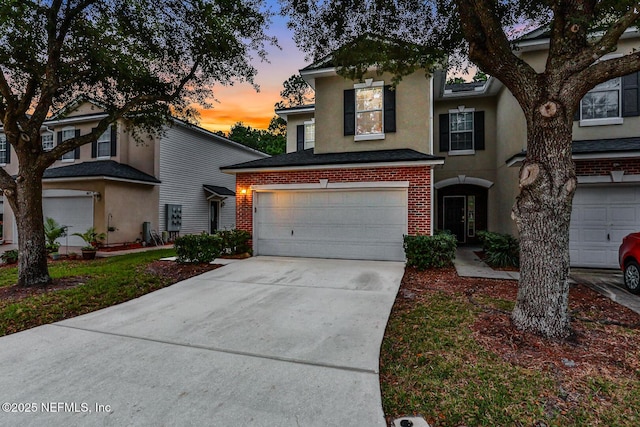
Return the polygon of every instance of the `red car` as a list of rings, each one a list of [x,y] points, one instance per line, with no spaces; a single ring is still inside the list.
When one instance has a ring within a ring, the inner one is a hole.
[[[640,232],[636,232],[625,236],[619,249],[619,264],[624,273],[624,282],[626,287],[631,293],[640,294]]]

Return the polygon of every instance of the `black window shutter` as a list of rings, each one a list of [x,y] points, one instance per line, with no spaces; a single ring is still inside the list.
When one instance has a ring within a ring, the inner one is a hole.
[[[344,90],[344,135],[355,135],[355,89]]]
[[[384,102],[384,133],[389,133],[396,132],[396,93],[390,85],[385,85],[383,98]]]
[[[7,140],[6,145],[5,158],[5,162],[3,163],[9,164],[11,160],[11,146]]]
[[[92,158],[96,158],[97,156],[97,139],[91,143],[91,156]],[[96,128],[92,128],[92,133],[94,132]]]
[[[449,114],[439,114],[439,133],[440,137],[439,146],[439,151],[444,152],[449,152]]]
[[[110,156],[114,157],[115,156],[117,155],[117,126],[114,122],[111,126],[110,143]]]
[[[622,77],[622,117],[640,116],[640,72],[636,72]]]
[[[575,121],[579,121],[580,119],[581,101],[580,101],[574,114],[573,120]]]
[[[297,144],[296,148],[298,152],[304,150],[304,125],[297,125],[296,132],[296,140]]]
[[[62,131],[58,131],[56,134],[56,145],[60,145],[63,141],[62,140]],[[62,156],[61,155],[58,159],[58,160],[62,160]]]
[[[76,147],[74,151],[74,159],[79,159],[80,157],[80,147]],[[80,135],[80,131],[81,130],[77,129],[75,131],[75,136],[77,139]]]
[[[474,113],[474,150],[485,150],[485,130],[484,115],[485,117],[484,111],[478,111]]]

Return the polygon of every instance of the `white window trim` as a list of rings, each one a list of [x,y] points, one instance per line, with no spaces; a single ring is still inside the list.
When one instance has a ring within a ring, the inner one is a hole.
[[[614,125],[620,125],[624,123],[624,119],[622,116],[623,91],[622,86],[622,79],[623,78],[619,77],[620,81],[619,94],[619,102],[618,109],[620,116],[616,117],[593,119],[582,119],[582,99],[580,100],[579,111],[579,118],[580,116],[579,125],[581,127],[599,126]],[[624,55],[617,53],[605,55],[599,59],[596,63],[607,60],[621,57]]]
[[[377,134],[357,135],[357,116],[358,112],[357,107],[357,93],[355,99],[356,104],[355,113],[355,117],[356,135],[354,135],[354,141],[385,140],[384,125],[384,90],[383,92],[383,103],[381,111],[382,113],[382,122],[381,124],[382,132]],[[373,81],[373,79],[365,79],[365,83],[358,83],[354,84],[353,88],[357,91],[357,89],[369,88],[374,87],[384,87],[384,81]]]
[[[449,148],[448,155],[452,156],[475,155],[475,133],[473,129],[471,130],[472,138],[472,149],[468,150],[451,150],[451,123],[449,118],[448,128],[449,136]],[[449,117],[451,117],[451,114],[460,113],[465,113],[469,112],[471,113],[475,113],[475,108],[459,108],[455,109],[449,109]],[[473,124],[475,128],[475,117],[473,117],[474,122]]]
[[[69,152],[62,155],[62,159],[60,160],[61,162],[70,163],[75,162],[75,155],[74,157],[69,159],[69,158],[65,159],[64,156],[67,155],[72,154],[72,156],[74,152],[73,150]],[[62,129],[61,130],[61,138],[65,137],[64,136],[64,132],[67,131],[71,131],[71,130],[75,132],[76,128],[74,127],[69,126]],[[65,141],[63,140],[59,141],[56,141],[56,145],[58,145]]]
[[[304,142],[303,147],[305,150],[310,148],[314,148],[315,146],[315,118],[312,118],[311,120],[303,122],[305,132],[304,133]],[[313,124],[314,126],[314,140],[312,141],[307,141],[306,136],[306,126]],[[311,145],[307,144],[311,142]]]

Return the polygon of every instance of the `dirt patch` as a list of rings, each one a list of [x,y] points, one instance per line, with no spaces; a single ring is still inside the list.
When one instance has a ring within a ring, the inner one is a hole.
[[[568,390],[573,381],[583,379],[594,373],[619,377],[636,377],[640,371],[640,314],[618,304],[582,284],[571,285],[568,305],[572,318],[573,335],[567,340],[549,340],[533,334],[518,331],[511,322],[509,312],[488,301],[498,299],[513,303],[517,295],[517,281],[465,278],[458,277],[454,269],[443,269],[421,272],[407,268],[396,304],[413,304],[427,298],[431,292],[443,292],[465,298],[480,309],[480,314],[471,328],[475,338],[484,348],[511,363],[531,369],[551,370]]]
[[[173,283],[187,279],[221,267],[223,265],[215,264],[183,264],[170,261],[154,261],[147,266],[147,272],[172,279]]]
[[[16,302],[27,297],[39,295],[64,289],[67,289],[82,285],[88,280],[89,276],[76,276],[74,277],[70,277],[55,279],[46,287],[26,288],[15,285],[4,287],[0,287],[0,300]]]

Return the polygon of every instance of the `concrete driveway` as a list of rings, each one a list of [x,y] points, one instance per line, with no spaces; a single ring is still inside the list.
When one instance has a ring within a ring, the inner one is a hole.
[[[121,305],[65,321],[0,338],[0,402],[16,403],[15,410],[32,413],[0,413],[0,425],[84,425],[189,426],[384,426],[378,376],[379,349],[386,323],[404,271],[404,263],[290,258],[258,257],[237,262]]]

